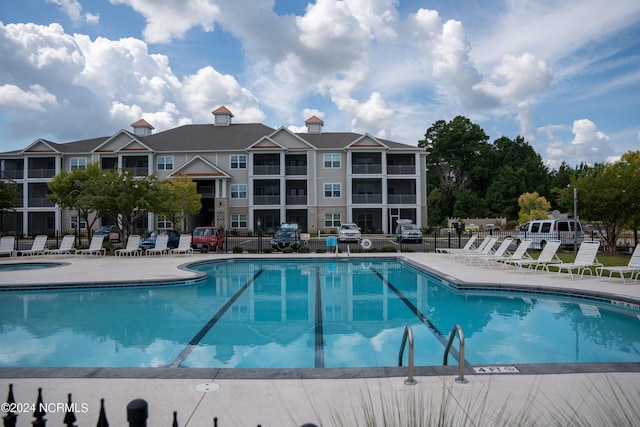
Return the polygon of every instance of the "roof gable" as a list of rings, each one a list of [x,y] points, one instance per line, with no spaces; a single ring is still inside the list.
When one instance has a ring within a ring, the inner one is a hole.
[[[94,149],[93,152],[108,152],[131,151],[152,151],[149,147],[140,141],[136,136],[129,132],[124,130],[121,130]]]
[[[22,149],[22,153],[61,153],[58,149],[54,147],[54,144],[50,142],[43,139],[38,139],[33,143],[23,150]]]
[[[227,173],[209,161],[197,155],[171,173],[169,177],[185,176],[193,179],[202,178],[230,178],[231,176]]]
[[[250,151],[255,150],[276,150],[280,151],[282,150],[286,150],[286,148],[275,141],[269,137],[264,137],[259,140],[250,146],[246,149]]]
[[[390,148],[377,139],[372,136],[368,134],[364,134],[359,138],[354,141],[345,148],[348,149],[365,149],[369,150],[374,149],[386,150]]]
[[[314,149],[315,147],[301,137],[292,132],[288,129],[281,127],[269,136],[269,137],[283,147],[289,150],[305,150]]]

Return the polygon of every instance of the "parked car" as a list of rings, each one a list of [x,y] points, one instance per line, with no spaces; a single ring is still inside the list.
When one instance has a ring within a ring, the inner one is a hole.
[[[282,223],[274,235],[270,242],[271,245],[274,250],[281,250],[287,247],[297,250],[305,243],[301,238],[299,225],[296,223]]]
[[[574,244],[580,245],[584,240],[584,234],[580,222],[574,220],[564,219],[550,219],[546,220],[536,220],[530,221],[520,226],[517,236],[518,242],[527,239],[532,241],[531,248],[543,249],[546,244],[549,240],[560,240],[562,246],[568,248],[573,248]]]
[[[401,243],[411,241],[419,243],[422,243],[423,239],[423,236],[421,231],[417,225],[412,223],[412,220],[406,220],[400,219],[397,221],[397,225],[395,233],[396,235],[396,240]]]
[[[180,235],[177,231],[168,229],[164,229],[156,231],[150,233],[148,237],[141,239],[138,247],[144,251],[155,247],[157,236],[160,235],[165,234],[169,236],[168,241],[167,248],[177,248],[179,243]]]
[[[338,236],[337,240],[340,242],[353,241],[358,242],[361,238],[361,230],[356,223],[342,223],[338,229]]]
[[[93,232],[93,236],[101,236],[99,235],[107,236],[107,239],[112,242],[120,242],[120,235],[119,228],[114,225],[109,226],[102,226],[98,228]]]
[[[212,226],[202,226],[194,228],[192,235],[192,241],[191,245],[193,249],[218,250],[223,249],[224,241],[224,234],[218,227]]]

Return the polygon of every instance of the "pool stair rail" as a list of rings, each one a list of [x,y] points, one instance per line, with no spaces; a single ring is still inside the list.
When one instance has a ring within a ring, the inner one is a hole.
[[[403,358],[404,350],[408,341],[409,348],[408,357],[408,377],[404,380],[404,384],[409,385],[414,385],[418,382],[414,378],[414,338],[411,326],[407,325],[404,331],[401,345],[398,358],[398,366],[402,366],[403,362]]]
[[[456,335],[457,334],[459,338],[459,374],[455,381],[464,384],[468,383],[468,380],[464,378],[464,355],[465,349],[464,334],[462,328],[456,324],[453,328],[450,335],[444,354],[443,360],[443,364],[445,367],[448,363],[448,355]]]

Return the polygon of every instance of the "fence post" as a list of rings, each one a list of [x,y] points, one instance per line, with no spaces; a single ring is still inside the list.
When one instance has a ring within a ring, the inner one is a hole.
[[[3,423],[5,427],[15,427],[17,420],[17,415],[12,410],[7,411],[7,415],[3,417]],[[13,393],[13,384],[9,384],[9,391],[6,403],[9,404],[9,409],[12,409],[12,405],[16,403]]]
[[[43,418],[46,414],[44,409],[45,407],[42,396],[42,388],[38,388],[38,396],[35,410],[32,416],[37,419],[31,423],[35,427],[46,427],[46,419]]]
[[[104,406],[104,398],[102,398],[101,401],[101,406],[99,415],[99,419],[96,427],[108,427],[109,425],[106,416],[106,414]]]
[[[68,427],[76,427],[74,424],[76,420],[76,418],[72,408],[73,408],[72,401],[72,395],[70,392],[68,395],[68,404],[67,411],[64,418],[63,423]]]
[[[148,405],[146,401],[142,399],[136,399],[127,404],[127,419],[129,423],[129,427],[146,427],[147,424],[146,421],[148,417]]]

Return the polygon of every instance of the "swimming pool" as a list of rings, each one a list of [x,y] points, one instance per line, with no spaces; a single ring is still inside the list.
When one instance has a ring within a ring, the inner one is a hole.
[[[324,368],[397,366],[397,356],[405,326],[411,326],[415,337],[415,365],[441,365],[446,340],[454,324],[462,326],[466,341],[466,361],[470,364],[577,363],[588,362],[640,362],[639,308],[620,301],[592,298],[573,298],[542,292],[508,292],[501,288],[457,287],[393,257],[345,260],[233,260],[192,264],[192,268],[209,274],[206,281],[187,285],[0,292],[0,367],[166,367],[233,368]]]

